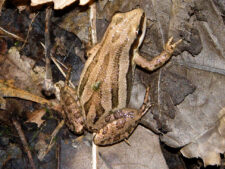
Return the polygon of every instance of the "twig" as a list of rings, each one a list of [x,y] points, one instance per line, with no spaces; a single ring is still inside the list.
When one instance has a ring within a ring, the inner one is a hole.
[[[98,155],[104,163],[108,169],[113,169],[113,168],[109,163],[99,151]]]
[[[61,65],[65,68],[68,69],[65,64],[64,64],[55,58],[51,52],[51,59],[62,74],[66,79],[66,74],[63,70],[60,65]],[[70,81],[69,80],[69,84],[74,88],[75,88],[74,84]],[[44,49],[45,49],[45,46],[42,42],[41,44]]]
[[[21,126],[19,122],[14,118],[12,120],[15,127],[19,135],[25,150],[25,151],[27,154],[30,164],[32,168],[32,169],[36,169],[36,167],[35,167],[31,152],[30,152],[28,144],[24,134],[21,128]]]
[[[26,38],[21,48],[22,50],[27,42],[27,40],[29,36],[30,32],[32,29],[32,24],[39,13],[40,12],[36,13],[32,19],[30,24],[29,25],[29,26]]]
[[[63,65],[64,68],[66,66],[54,57],[52,55],[51,58],[52,60],[59,70],[63,75],[66,79],[66,73],[64,72],[59,64]],[[69,80],[69,84],[74,88],[75,88],[74,84]],[[67,66],[66,68],[68,69]]]
[[[7,81],[0,80],[0,90],[3,97],[17,97],[23,99],[28,100],[42,104],[46,104],[50,106],[51,106],[51,102],[43,98],[32,94],[28,92],[21,89],[17,88],[13,85],[12,81],[9,80]]]
[[[25,40],[17,35],[14,34],[9,32],[1,27],[0,26],[0,31],[1,31],[10,36],[20,41],[25,42]]]
[[[55,143],[54,139],[59,131],[63,126],[65,122],[64,121],[63,119],[57,126],[51,135],[51,139],[49,144],[45,151],[40,155],[38,157],[41,162],[44,158],[52,148],[53,147]]]
[[[96,4],[94,1],[90,6],[90,19],[91,31],[92,45],[96,44],[97,42],[97,38],[96,23]]]
[[[96,23],[96,4],[94,1],[90,6],[90,19],[91,31],[92,45],[93,45],[97,43],[97,38]],[[97,169],[97,147],[94,143],[92,139],[92,169]]]
[[[57,126],[51,135],[50,145],[55,143],[52,142],[54,141],[53,140],[56,136],[59,131],[63,126],[65,123],[64,119],[63,121],[62,119],[61,121]]]
[[[92,140],[92,169],[97,169],[97,147]]]
[[[57,150],[56,155],[57,163],[57,167],[55,168],[60,169],[60,151],[61,147],[60,144],[57,143]]]
[[[50,64],[50,49],[51,51],[50,42],[50,35],[49,31],[50,27],[50,20],[52,11],[52,7],[51,9],[50,7],[46,9],[46,14],[45,23],[46,21],[45,30],[45,54],[46,70],[45,79],[43,84],[43,88],[44,88],[47,95],[51,95],[54,91],[54,87],[52,77],[52,72]]]

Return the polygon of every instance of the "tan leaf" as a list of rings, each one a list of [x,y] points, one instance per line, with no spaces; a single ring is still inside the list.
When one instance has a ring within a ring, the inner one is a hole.
[[[126,169],[124,168],[135,169],[139,168],[160,169],[168,169],[168,167],[161,151],[159,140],[159,136],[139,125],[131,136],[128,141],[130,146],[123,142],[112,146],[102,147],[98,147],[99,154],[97,163],[99,168],[104,169],[115,168]],[[61,146],[62,152],[60,157],[62,161],[61,165],[65,168],[75,169],[91,168],[91,148],[85,141],[81,142],[76,142],[65,144],[63,141]],[[75,147],[71,149],[71,143]],[[84,140],[88,140],[85,137]]]
[[[76,1],[77,0],[31,0],[31,6],[35,6],[51,2],[55,3],[54,4],[54,9],[62,9],[66,7],[67,6],[68,6]],[[85,5],[91,0],[80,0],[80,5]]]
[[[1,0],[0,3],[0,16],[1,14],[1,10],[3,5],[5,1],[6,0]]]
[[[47,104],[51,103],[47,100],[43,98],[36,95],[34,95],[26,91],[15,87],[13,83],[13,80],[3,81],[5,80],[0,80],[0,97],[4,96],[5,97],[17,97],[23,99],[28,100],[42,104]],[[4,102],[1,98],[1,104],[3,104],[4,106]]]
[[[28,115],[28,121],[27,119],[26,124],[27,122],[36,123],[39,128],[41,125],[45,120],[42,120],[42,117],[45,115],[46,111],[45,109],[40,109],[42,110],[37,110],[33,112]]]
[[[225,108],[224,108],[219,112],[220,119],[217,123],[215,127],[210,129],[205,133],[199,137],[193,142],[181,149],[181,153],[186,157],[191,158],[197,157],[195,158],[201,157],[203,160],[205,166],[210,165],[220,165],[221,163],[220,153],[224,153],[225,151]]]

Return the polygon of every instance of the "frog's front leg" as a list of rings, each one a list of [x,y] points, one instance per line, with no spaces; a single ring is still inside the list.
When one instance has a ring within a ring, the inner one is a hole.
[[[117,143],[129,137],[129,136],[137,126],[139,121],[143,115],[147,112],[150,107],[150,104],[148,99],[149,95],[149,88],[147,88],[144,101],[143,104],[139,110],[135,109],[128,108],[124,108],[116,111],[112,113],[105,118],[108,123],[96,133],[93,140],[96,145],[109,145]]]
[[[171,44],[173,39],[173,37],[171,37],[166,44],[163,52],[159,55],[155,57],[150,61],[149,61],[138,54],[138,52],[135,52],[134,55],[134,61],[135,63],[143,68],[148,69],[146,70],[152,71],[162,66],[165,62],[169,60],[171,56],[174,51],[174,50],[179,43],[181,43],[182,39],[181,39],[173,44]]]

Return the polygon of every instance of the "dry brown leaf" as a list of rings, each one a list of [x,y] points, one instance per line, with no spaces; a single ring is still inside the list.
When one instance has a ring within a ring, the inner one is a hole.
[[[205,166],[210,165],[219,165],[221,164],[221,160],[220,153],[224,153],[225,151],[225,108],[224,108],[219,112],[220,119],[214,128],[212,128],[202,135],[200,136],[194,141],[183,148],[182,147],[181,152],[185,157],[192,158],[197,157],[195,158],[201,157],[203,160]]]
[[[40,133],[38,137],[38,140],[36,144],[35,145],[35,149],[38,153],[38,159],[42,157],[45,153],[48,146],[48,144],[47,140],[48,140],[50,136],[44,133]]]
[[[51,2],[53,2],[53,0],[31,0],[31,6],[35,6],[40,5]]]
[[[11,80],[6,81],[0,80],[0,96],[7,97],[17,97],[23,99],[32,101],[42,104],[46,104],[50,105],[50,102],[47,100],[38,96],[32,94],[28,92],[15,87],[13,84],[13,81]]]
[[[55,3],[54,4],[54,9],[62,9],[66,7],[67,6],[68,6],[78,0],[31,0],[31,6],[35,6],[40,5],[51,2]],[[78,1],[81,2],[78,4],[82,5],[85,5],[91,0],[82,0]]]
[[[0,3],[0,16],[1,14],[2,7],[5,1],[6,0],[1,0]]]
[[[27,115],[28,117],[28,121],[27,119],[26,124],[27,122],[31,122],[32,124],[32,122],[37,124],[38,127],[42,126],[40,125],[46,120],[42,120],[42,117],[45,115],[46,111],[45,109],[40,109],[42,110],[37,110]]]
[[[86,43],[88,43],[90,42],[89,29],[90,24],[89,21],[89,17],[88,10],[82,10],[84,11],[76,10],[71,11],[71,12],[64,16],[65,18],[59,24],[60,27],[68,31],[73,33],[77,36],[83,41]]]
[[[103,147],[98,147],[98,168],[105,169],[111,169],[109,168],[118,169],[128,169],[126,168],[133,169],[141,168],[158,169],[168,169],[168,167],[161,151],[159,140],[159,136],[139,125],[129,139],[130,146],[124,142],[111,146]],[[71,148],[71,144],[66,144],[62,142],[61,147],[61,151],[60,155],[61,161],[60,166],[66,168],[75,169],[91,168],[91,146],[87,146],[89,145],[83,141],[84,142],[72,143],[74,146],[74,148]]]
[[[26,58],[22,58],[24,57],[20,55],[19,50],[15,47],[13,47],[9,49],[8,54],[8,58],[18,65],[19,66],[21,70],[26,71],[29,69],[31,69],[35,63],[32,59],[28,58],[24,59]]]
[[[102,159],[104,159],[105,167],[103,164],[99,163],[99,168],[106,169],[110,168],[131,169],[143,168],[156,169],[168,169],[166,162],[162,153],[159,140],[159,136],[148,130],[140,125],[139,125],[134,132],[130,137],[128,141],[130,145],[130,146],[126,144],[128,143],[123,142],[109,147],[99,147],[99,151],[101,154]]]
[[[25,56],[21,56],[17,48],[15,47],[11,47],[13,48],[10,48],[7,55],[4,55],[1,63],[0,70],[0,78],[3,79],[7,80],[14,79],[15,81],[14,85],[18,88],[28,90],[32,93],[37,95],[41,95],[42,83],[45,76],[45,74],[44,67],[36,66],[34,68],[35,61]]]

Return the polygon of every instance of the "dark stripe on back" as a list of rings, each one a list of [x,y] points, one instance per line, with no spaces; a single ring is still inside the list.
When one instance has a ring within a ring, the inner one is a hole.
[[[111,88],[112,96],[112,109],[118,106],[119,103],[118,98],[119,92],[118,94],[119,88],[119,83],[118,85],[119,75],[119,67],[120,69],[119,61],[122,56],[121,55],[124,48],[126,44],[125,43],[120,46],[120,47],[116,52],[113,64],[114,64],[113,67],[114,72],[112,72],[113,74],[111,76],[112,90]]]
[[[98,117],[97,118],[95,122],[98,120],[105,111],[101,104],[102,95],[102,91],[105,89],[102,90],[102,87],[105,79],[107,75],[107,71],[106,73],[108,67],[110,58],[110,54],[108,53],[104,56],[104,60],[103,64],[100,69],[99,75],[97,79],[97,81],[100,81],[101,82],[100,87],[99,91],[98,89],[98,94],[100,98],[100,103],[96,105],[99,106],[99,110],[96,113]]]
[[[89,111],[91,105],[94,104],[96,109],[96,117],[94,119],[94,123],[98,120],[105,111],[101,104],[101,97],[102,99],[101,94],[102,94],[101,92],[101,88],[104,82],[104,80],[106,76],[106,72],[109,62],[109,58],[110,56],[108,52],[103,58],[104,58],[104,59],[103,63],[99,69],[100,69],[98,76],[98,78],[97,78],[95,83],[100,82],[100,88],[98,90],[94,91],[92,95],[88,101],[86,102],[84,108],[85,106],[85,110],[86,116]]]
[[[88,80],[88,78],[92,70],[93,70],[97,63],[99,58],[99,56],[97,53],[96,57],[94,57],[92,62],[91,62],[84,75],[83,74],[83,79],[79,79],[81,80],[80,83],[80,88],[78,92],[79,92],[79,96],[81,96],[84,89],[84,87],[86,84]]]
[[[95,55],[95,57],[94,57],[92,62],[91,62],[84,75],[82,81],[80,81],[80,90],[77,92],[79,92],[78,95],[81,96],[84,89],[84,87],[86,84],[88,80],[88,78],[91,72],[91,70],[94,70],[94,68],[96,65],[98,61],[98,59],[100,59],[102,58],[99,58],[101,53],[102,46],[101,46]],[[102,43],[100,44],[104,44],[107,38],[107,36],[104,36],[102,40]],[[110,28],[108,28],[104,35],[107,35],[108,33],[108,29]]]

